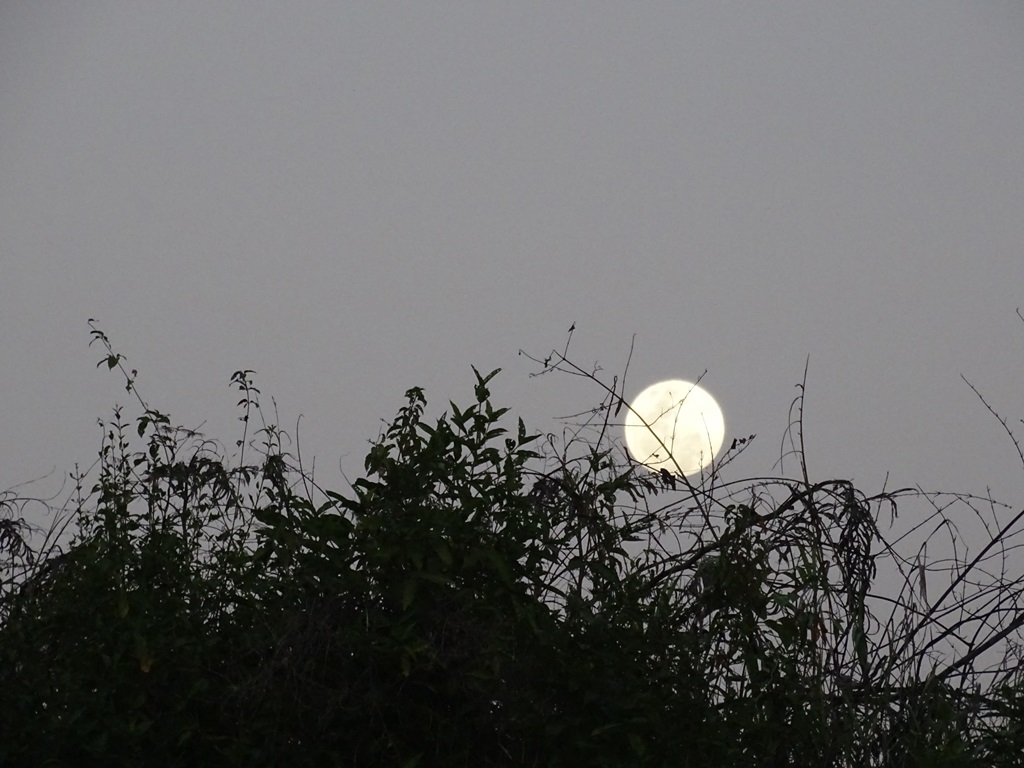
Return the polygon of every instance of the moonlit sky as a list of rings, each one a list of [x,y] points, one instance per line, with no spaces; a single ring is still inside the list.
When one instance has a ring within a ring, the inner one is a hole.
[[[255,368],[266,407],[275,396],[284,429],[299,432],[304,460],[316,456],[318,481],[341,490],[359,473],[367,446],[413,386],[424,386],[433,414],[472,397],[472,372],[502,367],[493,393],[537,430],[559,431],[553,417],[594,406],[602,393],[582,379],[528,376],[537,369],[518,349],[543,357],[576,324],[569,355],[587,368],[599,361],[608,379],[622,370],[635,333],[627,396],[658,379],[699,377],[725,410],[727,440],[757,433],[753,446],[727,469],[730,479],[774,473],[792,399],[809,355],[806,431],[811,476],[852,478],[867,492],[906,485],[994,494],[1017,505],[1024,496],[1024,472],[1011,442],[960,377],[965,374],[1024,437],[1024,324],[1014,311],[1024,303],[1024,3],[1000,2],[553,3],[93,2],[0,2],[0,489],[53,473],[24,492],[55,490],[76,461],[87,467],[99,449],[98,419],[131,402],[118,375],[95,367],[103,350],[88,347],[91,317],[139,372],[138,387],[151,405],[231,446],[240,435],[231,373]]]

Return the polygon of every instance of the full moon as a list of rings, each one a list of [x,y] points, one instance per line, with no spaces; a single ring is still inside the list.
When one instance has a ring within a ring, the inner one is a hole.
[[[628,450],[634,459],[654,471],[665,470],[674,474],[690,475],[699,472],[710,464],[722,445],[724,438],[724,420],[722,412],[714,398],[705,390],[696,384],[681,380],[669,380],[654,384],[643,390],[634,400],[625,420],[625,437]]]

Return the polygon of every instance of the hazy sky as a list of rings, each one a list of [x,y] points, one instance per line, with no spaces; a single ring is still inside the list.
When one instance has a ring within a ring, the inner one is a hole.
[[[575,322],[574,358],[618,374],[636,333],[628,395],[657,379],[699,376],[725,409],[727,438],[758,433],[753,447],[728,469],[730,478],[770,474],[808,354],[807,442],[812,476],[851,476],[868,491],[905,484],[1024,497],[1024,476],[1012,445],[961,379],[964,373],[1014,425],[1024,416],[1024,325],[1014,310],[1024,304],[1024,4],[1018,2],[445,2],[97,2],[30,0],[0,4],[0,488],[93,460],[99,445],[98,419],[128,400],[118,376],[96,368],[86,320],[93,316],[140,375],[139,388],[152,405],[229,443],[239,436],[230,373],[251,367],[290,431],[301,412],[303,456],[317,455],[317,479],[336,488],[359,472],[367,444],[417,384],[437,408],[472,397],[471,368],[503,367],[494,392],[538,430],[556,430],[552,417],[592,406],[601,393],[581,379],[527,377],[534,368],[517,350],[544,355]]]

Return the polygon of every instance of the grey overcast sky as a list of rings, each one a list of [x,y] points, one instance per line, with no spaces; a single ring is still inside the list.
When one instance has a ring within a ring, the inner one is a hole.
[[[658,378],[704,378],[725,410],[727,438],[757,433],[755,445],[727,470],[732,479],[771,473],[808,355],[807,441],[812,475],[853,477],[868,492],[907,484],[1024,498],[1020,461],[1002,430],[960,378],[965,374],[1013,425],[1024,415],[1024,324],[1014,312],[1024,301],[1024,5],[1018,1],[942,2],[288,2],[8,0],[0,12],[0,488],[55,471],[49,489],[78,461],[89,465],[100,444],[96,420],[128,400],[118,376],[96,368],[85,320],[93,316],[140,375],[138,385],[151,405],[230,444],[239,436],[229,376],[237,369],[254,368],[266,402],[275,395],[286,430],[302,412],[303,457],[317,456],[317,479],[336,488],[359,473],[365,448],[411,386],[422,385],[437,412],[472,395],[471,368],[503,367],[494,393],[538,430],[556,430],[551,417],[592,406],[600,394],[583,380],[527,376],[534,368],[517,350],[544,355],[575,322],[574,359],[618,374],[636,333],[628,396]]]

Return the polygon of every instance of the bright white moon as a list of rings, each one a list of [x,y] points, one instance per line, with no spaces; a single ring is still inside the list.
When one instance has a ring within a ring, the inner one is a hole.
[[[698,385],[680,380],[668,380],[649,386],[635,398],[625,420],[625,438],[628,449],[633,458],[654,471],[664,469],[674,474],[692,475],[708,466],[721,448],[724,438],[724,418],[720,408],[712,396]]]

